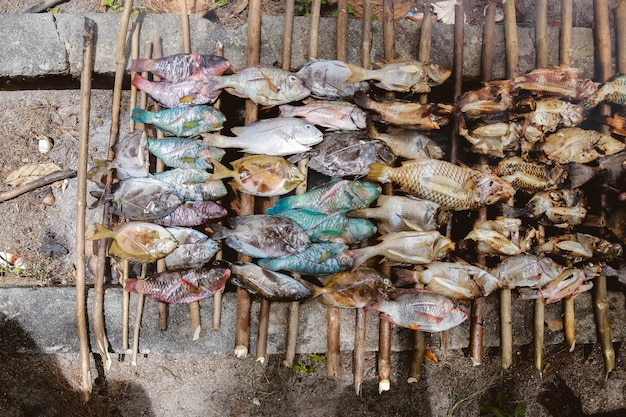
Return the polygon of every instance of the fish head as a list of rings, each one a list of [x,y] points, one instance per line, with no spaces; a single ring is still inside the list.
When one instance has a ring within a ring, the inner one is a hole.
[[[438,260],[442,259],[454,250],[456,246],[454,241],[447,237],[441,236],[435,243],[433,249],[434,257],[432,258]]]
[[[500,202],[508,201],[515,193],[515,188],[509,183],[494,175],[486,175],[478,182],[476,187],[478,191],[479,199],[486,205],[491,205]]]
[[[323,141],[323,133],[312,124],[303,121],[299,119],[293,119],[297,122],[293,132],[293,139],[298,143],[302,145],[309,146],[315,145]]]
[[[429,79],[430,77],[431,82],[429,82],[429,86],[434,86],[439,85],[446,81],[451,75],[452,71],[438,64],[432,63],[425,65],[426,69]]]
[[[453,327],[460,324],[466,320],[468,316],[468,311],[464,304],[457,300],[451,300],[451,307],[448,315],[447,315],[445,320]]]
[[[282,75],[281,75],[277,85],[279,89],[278,94],[287,102],[297,101],[306,98],[311,94],[311,90],[307,87],[297,75],[293,73],[287,73]]]
[[[225,122],[226,118],[224,114],[219,110],[212,106],[206,106],[206,108],[201,114],[201,118],[209,125],[215,128],[221,128]]]
[[[380,185],[376,184],[366,181],[354,181],[351,186],[351,190],[353,194],[357,197],[360,202],[362,202],[364,207],[366,207],[379,197],[382,191],[382,187]]]
[[[159,256],[162,255],[166,255],[172,253],[178,246],[178,241],[174,237],[170,235],[171,236],[164,236],[157,240],[154,246],[154,254]]]

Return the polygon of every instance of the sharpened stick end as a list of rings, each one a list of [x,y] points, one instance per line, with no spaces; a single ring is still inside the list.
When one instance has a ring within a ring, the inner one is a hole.
[[[245,358],[248,354],[248,349],[246,346],[238,345],[240,346],[236,346],[234,350],[234,353],[237,358]]]
[[[378,388],[379,394],[380,394],[385,391],[389,391],[390,389],[390,380],[386,379],[382,379],[384,380],[379,381],[379,385]]]

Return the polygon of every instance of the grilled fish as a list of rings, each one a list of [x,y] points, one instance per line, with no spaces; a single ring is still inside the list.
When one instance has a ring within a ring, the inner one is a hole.
[[[548,190],[540,192],[534,195],[523,208],[516,208],[505,205],[501,205],[502,212],[508,217],[531,217],[537,219],[539,223],[548,226],[553,226],[559,228],[567,228],[581,224],[587,213],[586,202],[584,194],[578,189],[564,189],[560,190]]]
[[[309,123],[332,130],[346,130],[350,131],[364,129],[366,126],[366,112],[351,102],[338,101],[308,100],[301,106],[295,106],[287,104],[279,106],[280,117],[301,117]]]
[[[306,62],[299,70],[296,74],[311,91],[311,95],[320,99],[335,100],[347,100],[352,99],[356,91],[368,92],[370,88],[367,81],[351,83],[346,81],[352,74],[346,63],[338,60],[327,60],[319,59]]]
[[[562,166],[557,164],[551,165],[533,162],[528,162],[519,157],[510,157],[502,160],[494,167],[491,169],[491,173],[495,174],[512,185],[517,190],[529,193],[533,193],[557,187],[562,184],[569,174]]]
[[[566,297],[574,297],[581,293],[589,290],[593,288],[593,283],[589,281],[584,271],[580,269],[572,268],[567,268],[556,277],[545,285],[540,288],[521,288],[519,291],[519,300],[544,299],[547,305],[561,300]]]
[[[206,75],[197,74],[176,82],[161,81],[157,82],[147,80],[136,73],[131,82],[132,85],[151,96],[156,101],[166,107],[171,108],[182,105],[197,105],[211,103],[215,102],[219,96],[220,90],[216,91],[206,83]]]
[[[431,130],[438,129],[442,126],[448,124],[452,116],[452,107],[444,104],[423,104],[412,102],[396,100],[390,101],[376,101],[367,96],[365,93],[357,92],[354,97],[354,102],[360,107],[374,112],[378,114],[384,122],[394,125],[401,126],[408,126],[416,129],[427,130]]]
[[[228,60],[222,57],[214,55],[201,55],[194,51],[192,54],[177,54],[155,59],[133,59],[130,69],[131,72],[150,72],[166,81],[175,82],[180,81],[194,74],[216,75],[220,75],[230,68],[230,64]]]
[[[260,259],[257,264],[264,268],[277,271],[284,270],[306,275],[327,275],[351,269],[353,265],[353,258],[346,253],[348,246],[340,243],[321,242],[310,244],[307,248],[292,255],[285,256],[272,259]]]
[[[595,260],[608,262],[622,258],[623,252],[622,246],[618,243],[611,242],[586,233],[577,233],[548,237],[546,241],[535,248],[535,253],[551,256],[560,257],[575,263],[587,260]]]
[[[218,243],[199,231],[192,228],[184,227],[166,227],[167,231],[171,233],[178,242],[177,248],[171,253],[166,256],[164,260],[168,270],[185,269],[199,268],[208,263],[216,254],[219,249]]]
[[[527,287],[538,288],[542,287],[555,278],[563,271],[564,267],[558,264],[550,258],[528,254],[511,256],[505,259],[497,266],[490,271],[492,275],[496,277],[502,288],[512,288]]]
[[[608,135],[602,134],[594,130],[587,130],[576,127],[571,128],[563,128],[545,138],[545,142],[541,144],[540,148],[546,155],[549,159],[561,164],[570,162],[587,163],[595,160],[601,157],[610,155],[623,151],[626,145],[622,142]]]
[[[253,263],[243,262],[236,262],[229,265],[232,273],[231,282],[237,286],[245,289],[249,292],[269,301],[302,301],[310,298],[314,295],[308,286],[290,276],[277,272],[264,269]]]
[[[173,186],[180,196],[183,201],[216,200],[224,197],[227,193],[227,189],[221,180],[210,180],[211,175],[203,170],[184,168],[177,168],[160,172],[154,174],[155,178]]]
[[[580,78],[580,72],[578,69],[566,66],[556,66],[558,67],[536,69],[514,79],[513,81],[513,91],[520,89],[530,91],[536,94],[558,96],[565,97],[576,100],[581,100],[591,97],[597,91],[599,84],[588,79]]]
[[[369,136],[373,139],[379,140],[385,143],[397,157],[408,159],[418,159],[423,158],[442,159],[444,154],[442,149],[431,139],[427,136],[419,132],[411,130],[403,129],[391,130],[383,133],[377,130],[373,123],[369,123],[367,130]]]
[[[346,80],[349,82],[359,82],[367,80],[374,80],[378,81],[375,85],[380,88],[390,91],[418,93],[427,93],[431,91],[431,87],[440,85],[450,77],[452,71],[437,64],[432,63],[428,64],[412,60],[402,61],[390,62],[377,69],[370,70],[350,64],[346,64],[353,74]]]

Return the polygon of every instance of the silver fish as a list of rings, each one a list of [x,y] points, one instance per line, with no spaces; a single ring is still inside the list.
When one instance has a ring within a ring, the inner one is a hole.
[[[171,233],[178,243],[177,248],[165,257],[165,263],[168,270],[183,269],[199,268],[208,263],[216,254],[219,249],[219,244],[201,232],[191,228],[183,227],[166,227],[167,231]]]
[[[434,141],[424,134],[417,131],[405,129],[396,129],[383,132],[378,131],[373,123],[369,123],[367,131],[370,138],[382,141],[388,146],[397,157],[408,159],[417,159],[426,158],[441,159],[444,155],[443,151]]]
[[[318,98],[330,100],[338,100],[351,99],[354,95],[356,91],[368,92],[370,88],[368,82],[349,83],[345,80],[353,74],[344,61],[317,59],[306,62],[299,70],[297,74],[304,83],[311,91],[311,95]]]
[[[105,186],[107,173],[111,170],[115,168],[115,176],[118,180],[122,180],[133,177],[147,177],[149,174],[149,157],[146,134],[141,131],[137,131],[131,133],[120,139],[114,147],[114,157],[112,161],[92,157],[94,166],[88,173],[88,179],[95,183],[103,189]]]
[[[230,265],[232,273],[231,282],[239,287],[243,288],[251,293],[271,301],[300,301],[308,299],[313,295],[310,289],[304,284],[288,275],[278,272],[264,269],[254,263],[242,262],[237,262]]]
[[[237,137],[231,137],[213,134],[203,134],[203,143],[208,146],[223,148],[240,148],[242,152],[257,154],[263,154],[275,156],[285,156],[307,151],[314,145],[320,143],[323,139],[323,133],[310,124],[298,118],[273,118],[258,121],[246,126],[240,126],[230,129]]]
[[[173,82],[180,81],[194,74],[220,75],[230,68],[230,64],[228,60],[222,57],[214,55],[201,55],[194,51],[192,54],[179,54],[171,55],[156,59],[133,59],[130,69],[131,72],[150,72],[154,75],[161,77],[163,80]]]
[[[227,195],[227,190],[224,184],[221,180],[210,180],[211,174],[203,170],[190,169],[186,168],[176,168],[153,174],[156,178],[175,187],[183,201],[216,200],[221,198]]]
[[[527,287],[540,288],[558,276],[564,268],[548,257],[543,257],[526,254],[511,256],[505,259],[497,266],[490,271],[499,281],[502,288],[512,288]]]
[[[278,216],[258,214],[234,217],[229,220],[231,229],[215,224],[210,226],[213,231],[212,238],[216,240],[225,239],[225,243],[230,247],[239,252],[254,258],[275,258],[299,253],[310,245],[310,240],[306,232],[293,220]]]
[[[340,101],[307,100],[303,106],[295,106],[286,104],[279,107],[281,117],[300,117],[312,124],[326,128],[330,130],[358,130],[366,128],[366,119],[367,113],[356,105],[352,103]]]
[[[354,65],[346,64],[353,74],[348,78],[347,82],[357,82],[367,80],[377,80],[376,86],[389,91],[420,93],[427,93],[431,91],[430,87],[439,85],[446,81],[451,75],[451,70],[444,68],[437,64],[432,63],[428,64],[413,60],[390,62],[377,69],[370,70]]]

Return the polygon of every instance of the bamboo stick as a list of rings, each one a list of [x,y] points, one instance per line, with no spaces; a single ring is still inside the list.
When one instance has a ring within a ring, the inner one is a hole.
[[[310,29],[309,36],[308,55],[308,59],[311,60],[316,59],[318,54],[318,42],[319,26],[321,10],[321,0],[312,0],[311,4]]]
[[[136,312],[135,321],[133,329],[133,343],[131,359],[131,363],[133,366],[137,366],[137,359],[139,348],[139,336],[145,296],[143,294],[139,294],[137,298]],[[146,279],[146,274],[147,266],[146,264],[142,264],[141,274],[140,279]]]
[[[133,24],[131,43],[131,52],[130,56],[131,60],[138,59],[139,55],[139,38],[141,23],[142,22],[138,21]],[[132,80],[134,79],[136,73],[132,70],[130,75],[131,79],[130,98],[130,103],[129,108],[131,115],[133,110],[137,105],[137,87],[132,84]],[[129,129],[132,133],[132,131],[136,130],[135,121],[130,118],[129,125]]]
[[[237,307],[235,341],[235,355],[240,358],[247,356],[249,349],[249,341],[251,298],[250,294],[245,290],[241,288],[237,288]],[[246,53],[247,65],[259,64],[260,60],[261,18],[261,0],[251,0],[249,3],[248,15],[247,48]],[[254,197],[245,193],[240,193],[239,196],[241,204],[241,215],[252,214],[254,211]],[[258,114],[258,107],[250,100],[246,100],[245,107],[245,124],[249,124],[257,120]],[[250,262],[251,258],[242,254],[238,254],[238,260],[245,262]]]
[[[0,202],[4,202],[41,187],[52,184],[56,182],[75,177],[78,174],[73,170],[67,170],[65,171],[57,171],[38,179],[27,183],[0,194]]]
[[[361,63],[364,68],[370,68],[370,62],[371,36],[371,0],[363,0],[363,9],[362,32],[362,61]]]
[[[569,67],[572,63],[572,38],[573,16],[573,0],[561,0],[561,22],[560,45],[560,63]]]
[[[127,291],[123,291],[122,308],[122,348],[125,353],[128,353],[129,349],[129,319],[130,297],[130,293]],[[122,262],[122,276],[120,282],[123,288],[126,280],[129,276],[129,261],[125,259]]]
[[[544,68],[548,66],[547,23],[547,0],[537,0],[536,7],[536,25],[535,29],[536,45],[536,68]]]
[[[615,24],[616,32],[616,56],[618,73],[626,73],[626,27],[622,24]],[[614,22],[624,22],[626,18],[626,0],[621,0],[617,7],[614,10]]]
[[[515,1],[507,1],[503,3],[504,19],[504,26],[506,50],[506,78],[513,78],[518,75],[519,65],[519,49],[516,18]]]
[[[92,386],[90,360],[89,336],[86,306],[86,261],[85,248],[87,177],[87,172],[91,92],[91,80],[93,69],[95,23],[90,19],[85,19],[83,34],[84,39],[81,81],[80,111],[77,195],[76,235],[76,317],[79,348],[79,357],[81,373],[81,381],[80,388],[84,402],[90,401]]]
[[[270,303],[267,299],[262,299],[260,303],[259,319],[258,326],[257,346],[256,355],[256,360],[262,364],[265,363],[265,359],[267,352],[267,347],[268,331],[270,312]]]
[[[117,41],[116,66],[112,104],[110,136],[107,159],[112,160],[114,155],[113,148],[118,138],[122,89],[125,67],[125,47],[130,17],[133,5],[133,0],[126,0],[124,4]],[[104,276],[106,264],[106,256],[109,239],[102,239],[98,241],[97,248],[98,265],[96,269],[94,288],[94,299],[92,308],[94,333],[97,348],[103,360],[103,369],[110,370],[111,360],[108,350],[109,345],[106,336],[104,321]],[[103,226],[108,228],[110,224],[110,204],[106,203],[103,210]],[[105,193],[111,193],[112,174],[108,173],[106,182]]]
[[[596,69],[596,80],[602,82],[607,81],[612,74],[611,43],[609,24],[608,4],[607,0],[594,0],[593,4],[594,10],[594,43],[596,55],[595,59]],[[615,366],[615,353],[612,341],[611,331],[608,313],[608,298],[606,276],[600,276],[596,278],[594,285],[594,310],[599,337],[602,346],[606,379]],[[610,115],[610,105],[601,105],[599,109],[600,114],[605,115]],[[601,194],[601,217],[606,216],[602,207],[606,207],[606,194]],[[608,126],[603,126],[605,133],[607,132]]]
[[[573,27],[572,16],[573,12],[572,7],[572,0],[562,0],[562,5],[560,43],[560,64],[564,66],[571,66],[572,62],[572,51],[571,47],[572,39],[572,25]],[[569,348],[570,352],[574,350],[576,341],[575,326],[575,311],[574,298],[568,296],[563,301],[564,331],[564,337],[566,344]]]
[[[347,0],[338,0],[337,5],[338,14],[337,17],[337,33],[336,40],[337,44],[336,48],[338,60],[347,61],[347,49],[348,27],[348,14],[347,10],[348,4]]]

